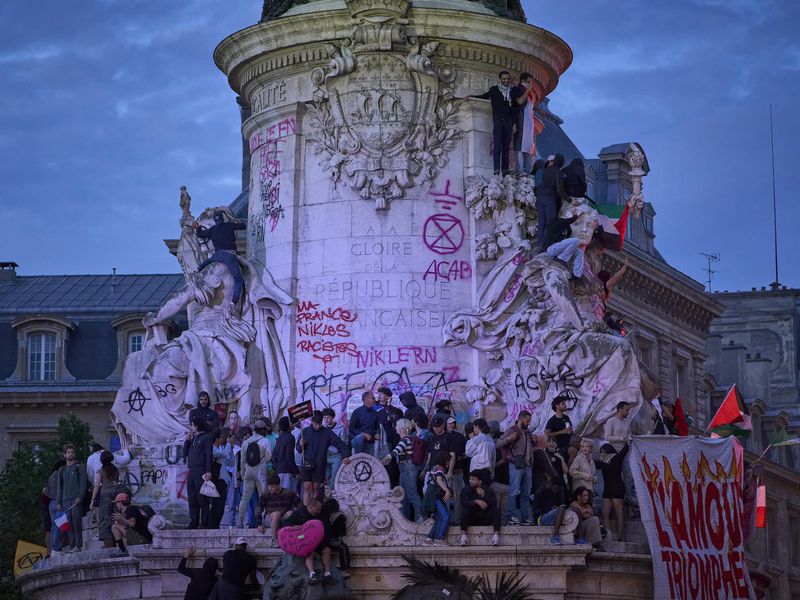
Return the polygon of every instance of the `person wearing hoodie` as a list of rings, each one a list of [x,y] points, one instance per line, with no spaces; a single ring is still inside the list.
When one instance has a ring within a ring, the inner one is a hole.
[[[211,402],[209,394],[205,391],[201,391],[198,395],[198,406],[190,410],[189,417],[189,423],[196,417],[203,419],[206,423],[206,431],[212,433],[219,428],[220,424],[219,417],[214,409],[211,408]]]
[[[585,167],[582,158],[575,158],[567,166],[562,169],[564,190],[571,198],[584,198],[586,194],[587,190]]]
[[[183,600],[208,600],[209,597],[217,581],[218,560],[212,557],[208,557],[201,568],[187,568],[187,560],[194,556],[195,552],[194,548],[188,548],[184,553],[177,569],[180,574],[190,578]]]
[[[257,491],[259,499],[266,489],[267,482],[266,465],[271,458],[273,449],[269,440],[265,437],[267,434],[268,424],[264,418],[259,418],[254,422],[254,434],[243,441],[239,459],[240,477],[243,483],[243,489],[237,519],[237,524],[239,528],[243,527],[245,516],[253,494]],[[259,458],[258,463],[250,464],[248,458],[248,448],[255,444],[259,451],[253,454]]]
[[[422,407],[418,405],[416,398],[413,392],[411,390],[404,392],[400,395],[400,402],[405,408],[404,417],[412,422],[416,422],[418,417],[425,417],[426,415],[425,411]]]
[[[298,477],[299,470],[296,464],[294,455],[295,439],[291,432],[291,426],[289,418],[285,416],[279,419],[278,424],[279,436],[273,450],[273,462],[276,472],[280,479],[282,488],[296,492],[298,485]]]

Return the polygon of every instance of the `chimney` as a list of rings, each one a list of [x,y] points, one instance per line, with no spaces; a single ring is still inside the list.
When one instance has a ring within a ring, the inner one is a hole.
[[[16,279],[16,269],[19,265],[14,262],[0,262],[0,282],[12,281]]]

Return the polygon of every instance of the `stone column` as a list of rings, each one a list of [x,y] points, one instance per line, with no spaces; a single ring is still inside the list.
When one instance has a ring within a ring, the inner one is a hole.
[[[566,43],[542,29],[496,16],[480,3],[454,0],[445,8],[416,8],[407,0],[347,0],[345,9],[330,10],[330,2],[296,5],[279,18],[237,32],[219,44],[214,58],[253,113],[242,127],[251,155],[248,256],[268,268],[278,284],[297,299],[292,311],[278,325],[299,399],[313,400],[317,407],[333,405],[340,414],[350,398],[358,405],[362,390],[386,384],[398,393],[410,388],[423,397],[460,399],[464,386],[478,380],[478,353],[470,349],[443,347],[442,325],[456,309],[472,306],[481,279],[472,255],[475,226],[464,203],[465,175],[491,173],[491,117],[487,101],[462,102],[463,96],[484,92],[502,69],[533,74],[536,102],[550,92],[572,59]]]
[[[674,402],[675,398],[673,358],[673,343],[670,337],[663,335],[658,335],[658,367],[657,372],[660,379],[663,390],[662,398]]]

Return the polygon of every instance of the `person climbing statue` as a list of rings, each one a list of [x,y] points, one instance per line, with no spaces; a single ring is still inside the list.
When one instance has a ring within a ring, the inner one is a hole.
[[[223,263],[229,270],[234,280],[234,286],[232,302],[235,306],[239,302],[244,286],[242,271],[237,259],[236,236],[235,231],[246,229],[246,223],[238,221],[226,221],[224,212],[217,210],[213,212],[214,225],[208,229],[195,222],[194,226],[197,230],[197,237],[204,241],[211,240],[215,252],[198,266],[198,272],[214,262]]]

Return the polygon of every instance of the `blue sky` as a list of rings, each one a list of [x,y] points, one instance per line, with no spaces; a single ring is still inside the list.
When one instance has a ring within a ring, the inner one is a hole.
[[[160,240],[177,236],[178,186],[187,184],[197,205],[229,203],[240,190],[241,149],[238,108],[224,76],[216,68],[211,57],[215,45],[227,35],[259,20],[259,0],[5,0],[0,6],[0,213],[5,228],[0,239],[0,259],[19,262],[21,274],[104,273],[116,267],[120,273],[175,272],[178,266]],[[769,135],[769,103],[774,111],[781,283],[800,287],[800,267],[794,257],[800,254],[800,208],[796,202],[800,171],[793,163],[800,144],[800,116],[796,109],[800,88],[800,3],[793,0],[676,0],[649,2],[630,0],[524,1],[529,22],[553,31],[572,46],[576,58],[551,97],[551,108],[565,120],[564,127],[586,156],[594,156],[603,145],[636,140],[645,148],[652,171],[645,181],[645,196],[656,207],[656,245],[670,263],[698,280],[705,280],[703,252],[721,253],[713,288],[734,290],[766,285],[774,279],[772,261],[772,206]]]

